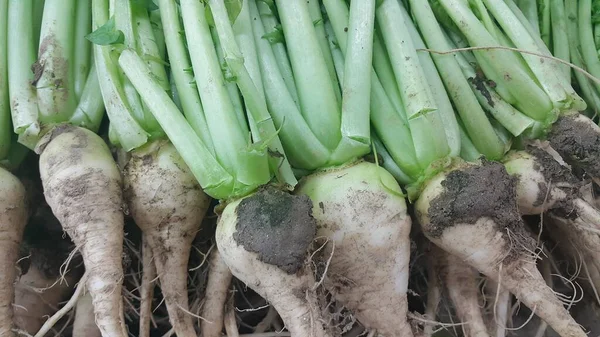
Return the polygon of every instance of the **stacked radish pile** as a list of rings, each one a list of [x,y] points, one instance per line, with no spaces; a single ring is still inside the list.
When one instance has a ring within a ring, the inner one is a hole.
[[[0,256],[0,336],[177,336],[181,337],[258,336],[545,336],[580,337],[599,333],[600,295],[600,199],[594,195],[600,180],[600,128],[596,123],[600,100],[600,2],[585,0],[0,0]]]

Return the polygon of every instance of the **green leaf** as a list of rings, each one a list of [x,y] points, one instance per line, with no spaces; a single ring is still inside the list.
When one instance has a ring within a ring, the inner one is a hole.
[[[102,26],[97,29],[86,36],[86,39],[95,44],[100,45],[107,45],[124,44],[124,36],[123,32],[115,28],[115,21],[113,16]]]
[[[153,0],[131,0],[132,4],[135,6],[139,6],[145,8],[149,11],[153,11],[159,9],[159,7],[155,4]]]
[[[278,24],[272,32],[266,33],[262,36],[262,38],[267,40],[270,44],[283,43],[284,41],[284,36],[282,28],[280,24]]]
[[[234,23],[241,11],[242,10],[243,0],[224,0],[228,15],[231,23]]]

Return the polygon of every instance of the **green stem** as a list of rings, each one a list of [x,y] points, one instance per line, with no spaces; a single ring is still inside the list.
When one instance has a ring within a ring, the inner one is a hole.
[[[578,9],[577,18],[578,26],[579,44],[584,62],[585,62],[587,71],[597,78],[600,78],[600,61],[593,39],[592,24],[591,20],[592,0],[580,0]],[[596,89],[600,91],[600,84],[595,82]]]
[[[110,120],[114,134],[118,139],[119,144],[127,151],[134,149],[146,143],[149,136],[133,117],[132,112],[127,100],[125,92],[120,80],[120,71],[111,56],[112,52],[112,46],[93,45],[95,65],[98,78],[107,114]],[[109,18],[109,0],[93,0],[92,7],[92,29],[95,30],[107,22]]]
[[[549,0],[538,0],[538,7],[540,8],[541,16],[541,20],[540,35],[546,46],[550,46],[552,38],[551,33],[551,24],[550,7]]]
[[[71,124],[90,129],[95,132],[98,132],[104,113],[104,103],[102,97],[100,85],[95,66],[92,62],[92,66],[87,77],[86,84],[84,88],[74,114],[69,121]]]
[[[520,62],[513,52],[494,48],[485,50],[485,53],[479,53],[480,56],[487,58],[489,66],[493,68],[497,74],[503,74],[499,78],[494,80],[498,82],[501,78],[507,83],[507,87],[517,100],[520,110],[537,120],[546,120],[553,108],[552,102],[542,88],[539,87],[535,80],[531,78],[525,69],[521,68]],[[468,7],[462,0],[441,0],[440,1],[447,13],[455,23],[460,22],[458,26],[473,47],[498,47],[500,45],[477,19]]]
[[[535,0],[518,0],[518,6],[521,11],[537,34],[538,36],[540,33],[540,26],[538,14],[537,1]]]
[[[38,108],[35,87],[31,84],[33,77],[31,66],[36,60],[36,47],[34,43],[34,37],[32,21],[33,9],[32,0],[9,0],[7,24],[10,28],[8,32],[8,46],[6,50],[8,54],[8,81],[10,105],[12,109],[11,113],[14,132],[19,134],[19,142],[33,149],[37,143],[40,130],[38,118]]]
[[[74,45],[74,55],[73,59],[74,65],[74,72],[73,76],[74,80],[74,91],[77,101],[81,97],[92,62],[91,57],[91,43],[85,38],[91,31],[91,0],[79,0],[76,5],[76,9]]]
[[[231,197],[230,190],[233,178],[215,159],[207,148],[191,128],[168,95],[150,74],[143,60],[134,52],[134,51],[124,50],[119,58],[119,63],[127,76],[139,92],[146,105],[155,116],[177,150],[206,193],[217,199],[226,199]]]
[[[341,138],[340,129],[340,111],[336,97],[334,84],[331,80],[327,63],[321,51],[317,34],[310,16],[306,0],[276,0],[277,5],[286,41],[287,48],[295,78],[302,113],[309,126],[320,142],[330,149],[336,148]]]
[[[482,155],[477,149],[473,143],[464,129],[463,125],[459,119],[460,127],[461,147],[460,157],[465,160],[469,162],[473,162],[479,159]]]
[[[332,56],[330,50],[324,27],[324,23],[319,2],[319,0],[306,0],[309,12],[322,54],[326,64],[333,86],[338,105],[341,105],[342,97],[340,89],[340,82],[337,78]]]
[[[44,8],[37,62],[35,63],[36,73],[34,80],[37,90],[38,104],[41,121],[47,123],[57,123],[67,121],[73,113],[76,106],[76,97],[74,87],[74,71],[73,66],[75,22],[77,0],[46,0]]]
[[[38,46],[40,41],[40,35],[44,8],[45,4],[45,0],[33,0],[33,12],[32,21],[34,38],[34,42],[35,46]]]
[[[248,144],[248,137],[242,131],[238,124],[236,113],[226,88],[224,79],[205,16],[205,7],[201,2],[194,0],[180,0],[181,8],[186,35],[187,43],[197,85],[216,152],[217,158],[220,164],[237,179],[245,173],[241,164],[244,150]]]
[[[297,89],[295,84],[291,66],[285,45],[282,38],[282,41],[271,42],[274,56],[278,64],[279,70],[287,88],[293,99],[296,105],[300,108]],[[263,28],[266,33],[271,33],[281,29],[281,26],[277,19],[276,15],[272,13],[270,8],[263,1],[255,1],[262,20]]]
[[[160,10],[154,10],[150,12],[150,20],[152,28],[155,43],[157,46],[159,55],[162,60],[166,59],[167,54],[163,26],[162,28],[161,14]]]
[[[294,167],[309,170],[313,170],[325,165],[330,157],[330,152],[316,137],[302,116],[287,85],[275,52],[276,47],[263,38],[265,33],[264,24],[259,21],[265,16],[259,15],[256,1],[249,1],[252,19],[254,39],[258,49],[261,75],[266,97],[267,105],[277,128],[281,129],[280,136],[288,158]]]
[[[375,148],[376,153],[381,157],[382,161],[381,165],[389,172],[390,172],[399,183],[403,185],[408,185],[414,182],[412,178],[402,171],[402,169],[396,164],[384,145],[374,132],[372,135],[372,141]]]
[[[419,61],[416,50],[406,27],[399,3],[395,0],[385,0],[376,10],[377,19],[389,54],[405,108],[407,118],[409,122],[418,161],[423,169],[427,167],[434,161],[447,155],[449,150],[438,108],[426,79],[424,71]]]
[[[567,1],[565,4],[565,9],[567,20],[567,30],[569,45],[571,52],[571,59],[574,65],[586,69],[586,65],[582,53],[582,48],[579,37],[578,24],[578,7],[577,2],[571,1]],[[600,111],[600,96],[594,83],[579,71],[574,71],[574,75],[586,101],[595,112]]]
[[[565,9],[563,0],[550,0],[550,8],[552,27],[552,45],[553,55],[567,62],[570,62],[570,54],[569,43],[566,28],[566,22]],[[566,80],[570,82],[571,76],[571,70],[569,66],[561,63],[558,67],[563,73]]]
[[[237,45],[232,27],[229,22],[227,11],[223,0],[208,0],[214,17],[216,26],[223,48],[225,59],[235,78],[246,104],[249,113],[256,123],[257,133],[254,137],[255,141],[261,141],[266,143],[269,148],[269,153],[276,154],[269,157],[271,165],[272,171],[276,173],[280,182],[285,183],[292,187],[298,184],[296,180],[288,160],[285,156],[284,150],[270,115],[263,95],[254,83],[248,70],[244,65],[244,59]]]
[[[184,115],[192,128],[200,138],[211,154],[215,154],[213,143],[200,99],[197,87],[194,82],[194,76],[190,60],[186,50],[184,40],[185,38],[183,28],[181,25],[176,0],[160,0],[159,5],[167,52],[171,71],[177,91]]]
[[[11,129],[10,104],[8,90],[8,6],[8,0],[0,0],[0,159],[5,158],[8,154],[10,150],[12,130]]]
[[[538,56],[523,53],[522,55],[540,84],[544,89],[554,106],[562,111],[573,109],[578,110],[584,110],[585,104],[581,98],[577,95],[571,86],[569,80],[561,75],[560,69],[555,62],[551,62]],[[504,31],[517,48],[544,55],[546,50],[539,48],[535,40],[524,27],[506,4],[502,1],[484,0],[488,8],[495,17]]]
[[[470,85],[464,76],[457,58],[463,55],[441,54],[433,53],[431,56],[436,65],[440,76],[444,82],[450,96],[462,121],[464,121],[466,131],[474,141],[479,151],[489,158],[498,159],[504,154],[502,145],[497,138],[489,121],[472,90]],[[441,52],[448,51],[453,49],[436,20],[433,11],[427,2],[416,0],[410,0],[411,6],[416,22],[427,45],[432,47]]]

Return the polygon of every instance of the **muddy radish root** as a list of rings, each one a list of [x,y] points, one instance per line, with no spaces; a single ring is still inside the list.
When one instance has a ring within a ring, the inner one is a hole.
[[[431,252],[437,261],[438,274],[443,283],[453,304],[458,319],[463,323],[462,330],[465,337],[489,337],[485,323],[482,314],[479,301],[479,291],[477,281],[478,273],[473,268],[466,264],[456,257],[444,251],[438,247],[433,246]]]
[[[585,115],[581,114],[573,114],[560,117],[554,124],[552,129],[548,136],[548,140],[550,144],[563,158],[568,163],[573,166],[581,169],[594,179],[595,183],[600,183],[600,127]]]
[[[217,246],[225,262],[230,268],[232,274],[246,284],[273,305],[281,317],[292,336],[323,337],[332,336],[323,328],[321,313],[313,287],[316,283],[314,276],[306,261],[308,248],[315,236],[316,224],[311,215],[312,204],[308,198],[303,196],[293,196],[281,191],[266,187],[251,195],[228,204],[219,218],[216,235]]]
[[[133,151],[131,158],[124,170],[125,194],[131,215],[141,230],[150,248],[159,278],[161,288],[169,314],[170,321],[178,337],[196,336],[192,318],[187,312],[189,308],[187,290],[187,267],[192,244],[210,204],[210,199],[203,191],[171,143],[163,141],[157,141],[143,148]]]
[[[344,167],[315,173],[305,178],[299,185],[295,193],[299,195],[306,195],[313,201],[313,215],[317,221],[317,237],[329,240],[322,251],[322,265],[327,264],[325,284],[337,300],[354,313],[357,319],[368,329],[375,329],[384,336],[412,336],[412,332],[407,320],[408,305],[407,298],[410,251],[410,238],[411,221],[406,210],[406,204],[400,188],[392,176],[388,172],[374,164],[367,162],[360,162]]]
[[[5,169],[0,168],[0,256],[4,256],[0,261],[0,336],[14,336],[13,330],[13,303],[15,296],[15,284],[17,273],[16,263],[19,256],[19,248],[23,235],[28,216],[27,199],[25,188],[19,179]]]
[[[87,293],[79,298],[76,305],[75,312],[75,318],[73,328],[73,337],[100,337],[101,335],[100,331],[96,325],[95,320],[93,309],[92,299],[89,293]]]
[[[447,172],[439,174],[426,185],[415,206],[417,217],[425,235],[439,247],[461,259],[510,291],[536,314],[545,321],[562,337],[582,337],[587,336],[545,282],[536,267],[535,242],[526,231],[522,220],[516,206],[516,185],[501,164],[484,161],[479,165],[464,164]]]
[[[121,175],[106,144],[100,137],[89,130],[68,125],[60,125],[49,131],[40,141],[36,149],[40,156],[39,162],[41,178],[46,199],[54,214],[80,251],[88,274],[87,288],[92,298],[96,322],[104,337],[126,337],[123,313],[122,292],[123,270],[122,266],[123,242],[123,225]]]
[[[210,260],[208,280],[205,292],[205,301],[203,305],[201,316],[205,319],[201,323],[202,337],[220,337],[224,324],[224,312],[228,294],[228,290],[231,284],[232,276],[230,269],[222,258],[219,250],[215,248],[211,254]]]

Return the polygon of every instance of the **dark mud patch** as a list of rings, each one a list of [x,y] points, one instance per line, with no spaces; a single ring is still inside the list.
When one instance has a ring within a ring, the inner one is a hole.
[[[547,152],[535,146],[528,146],[527,150],[534,158],[535,163],[533,168],[544,176],[546,183],[542,183],[538,184],[539,190],[534,206],[540,206],[545,202],[548,192],[548,184],[561,189],[569,195],[576,195],[582,183],[575,175],[573,175],[569,168],[562,165],[558,162]],[[561,207],[564,203],[560,203],[555,207]]]
[[[600,134],[592,125],[581,120],[576,116],[563,116],[557,120],[548,136],[548,139],[551,145],[564,159],[568,163],[585,171],[590,175],[594,177],[600,177]]]
[[[441,236],[445,229],[456,224],[463,223],[475,224],[482,217],[492,218],[502,231],[506,228],[514,230],[523,223],[517,208],[516,197],[516,180],[508,174],[503,165],[494,162],[484,161],[480,166],[474,166],[450,172],[442,183],[444,191],[430,202],[429,212],[430,220],[432,225],[428,235],[435,237]]]
[[[312,215],[313,204],[307,196],[298,196],[289,194],[273,188],[265,188],[241,201],[236,210],[238,218],[236,226],[236,231],[233,235],[234,240],[248,251],[257,253],[260,261],[276,266],[290,274],[298,272],[303,266],[308,249],[316,234],[316,221]]]

